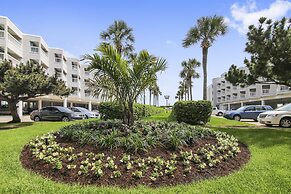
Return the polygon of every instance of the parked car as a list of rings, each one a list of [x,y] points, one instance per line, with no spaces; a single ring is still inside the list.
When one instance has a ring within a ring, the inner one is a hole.
[[[278,125],[282,127],[287,128],[291,127],[291,104],[287,104],[283,106],[276,109],[272,111],[269,111],[259,114],[258,119],[259,122],[266,125],[267,126]]]
[[[266,105],[251,105],[249,106],[244,106],[239,108],[239,109],[232,111],[226,112],[224,115],[225,118],[230,119],[236,120],[239,121],[242,119],[252,119],[256,121],[259,114],[264,112],[267,111],[272,110],[274,109],[270,106]]]
[[[221,110],[216,107],[213,107],[212,111],[212,115],[220,116],[224,116],[223,115],[226,111],[225,110]]]
[[[38,121],[68,121],[78,119],[84,119],[85,117],[86,116],[82,113],[76,113],[67,108],[60,106],[48,106],[48,107],[41,108],[43,109],[33,111],[30,115],[31,120]]]
[[[85,115],[86,119],[91,118],[97,118],[99,117],[99,113],[95,111],[89,111],[88,109],[81,107],[70,107],[69,109],[76,113],[81,113]]]

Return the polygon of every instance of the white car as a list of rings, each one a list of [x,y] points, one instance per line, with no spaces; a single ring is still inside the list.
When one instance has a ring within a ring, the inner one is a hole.
[[[212,111],[212,115],[221,116],[226,112],[225,110],[221,110],[216,107],[213,107]]]
[[[278,125],[285,128],[291,127],[291,104],[287,104],[283,106],[276,109],[272,111],[268,111],[260,114],[259,115],[257,120],[262,124],[264,124],[267,126]]]
[[[81,107],[69,107],[69,109],[76,113],[82,113],[84,114],[86,119],[91,118],[97,118],[99,117],[99,113],[96,111],[92,112],[94,111],[89,111],[88,109]]]

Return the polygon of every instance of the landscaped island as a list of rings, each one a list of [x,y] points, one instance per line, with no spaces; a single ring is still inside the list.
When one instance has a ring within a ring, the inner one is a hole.
[[[233,171],[237,170],[249,160],[250,153],[246,146],[240,142],[234,137],[225,133],[198,126],[193,126],[185,124],[180,124],[172,122],[149,122],[139,121],[135,122],[133,126],[128,126],[119,121],[90,121],[67,126],[62,128],[59,132],[51,133],[38,137],[29,142],[24,148],[21,155],[21,160],[24,167],[54,180],[69,183],[93,184],[98,185],[117,185],[123,187],[129,187],[140,184],[146,185],[154,187],[164,185],[174,185],[182,183],[186,183],[208,178],[226,175]]]

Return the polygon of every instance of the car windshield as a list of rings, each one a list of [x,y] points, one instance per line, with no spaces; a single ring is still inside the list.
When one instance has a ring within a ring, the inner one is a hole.
[[[63,107],[58,107],[58,109],[62,112],[72,113],[73,111],[67,108]]]
[[[82,112],[80,110],[74,107],[70,107],[69,109],[75,112]]]
[[[278,111],[291,111],[291,104],[286,104],[288,105],[285,105],[276,109]]]

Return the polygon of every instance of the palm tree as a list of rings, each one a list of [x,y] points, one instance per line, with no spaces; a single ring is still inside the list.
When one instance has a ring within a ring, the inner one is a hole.
[[[130,125],[132,125],[134,121],[133,108],[133,104],[136,99],[142,92],[156,81],[156,73],[166,70],[166,60],[149,54],[146,50],[141,51],[130,61],[126,60],[116,48],[108,44],[101,44],[96,50],[97,52],[91,55],[85,55],[84,58],[89,64],[88,70],[94,73],[95,91],[95,95],[98,96],[105,92],[110,94],[121,106],[124,114],[123,123]]]
[[[133,44],[135,40],[133,33],[132,34],[133,29],[127,26],[126,22],[125,22],[121,20],[117,20],[119,21],[114,21],[114,23],[108,27],[109,28],[105,31],[101,32],[100,37],[104,42],[105,43],[110,44],[115,46],[118,52],[123,54],[123,56],[134,57],[132,53],[134,50]]]
[[[195,68],[200,67],[201,63],[195,59],[188,59],[188,61],[183,61],[181,64],[183,68],[181,72],[180,73],[180,77],[185,79],[185,82],[189,92],[188,95],[190,96],[190,100],[194,99],[193,98],[192,89],[193,85],[192,83],[192,79],[198,78],[201,76],[196,72]]]
[[[179,84],[178,91],[180,98],[180,100],[183,100],[185,98],[186,101],[187,99],[186,100],[187,95],[186,95],[188,91],[187,90],[186,84],[184,80],[182,81],[180,81]]]
[[[183,47],[188,47],[197,43],[197,42],[201,42],[200,46],[202,47],[202,52],[203,58],[202,56],[203,76],[203,100],[207,100],[207,64],[208,48],[212,46],[212,44],[215,40],[215,38],[221,35],[224,35],[227,31],[227,26],[224,21],[224,17],[213,15],[215,16],[201,17],[201,18],[197,20],[197,22],[196,26],[190,28],[190,29],[187,34],[185,39],[183,41]]]
[[[161,92],[159,87],[157,83],[157,81],[152,84],[154,85],[151,85],[150,90],[151,88],[151,93],[156,101],[154,99],[154,101],[153,105],[156,106],[158,101],[159,101],[159,96],[162,95],[162,92]],[[151,99],[151,94],[150,97]],[[151,100],[150,101],[151,103]]]

